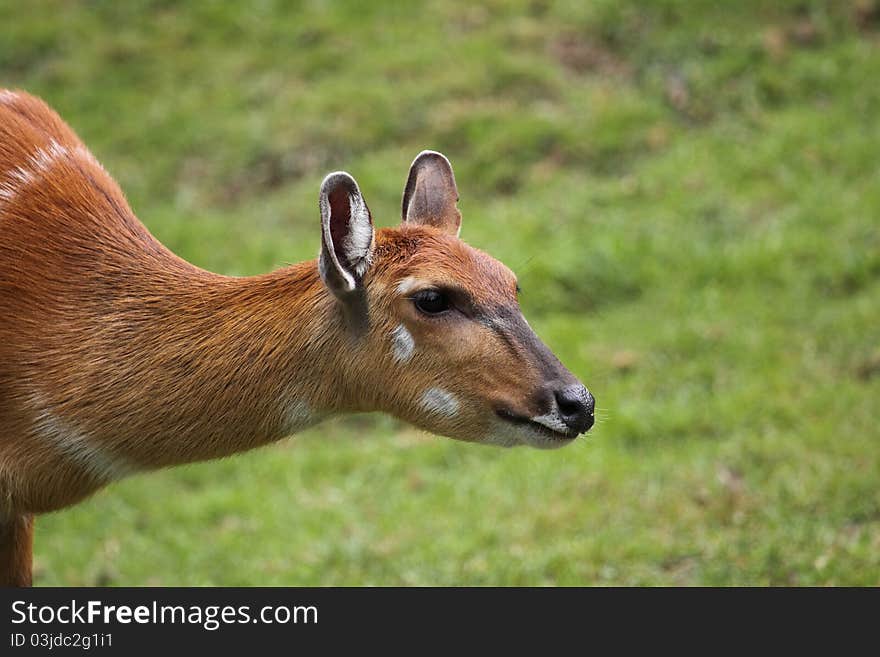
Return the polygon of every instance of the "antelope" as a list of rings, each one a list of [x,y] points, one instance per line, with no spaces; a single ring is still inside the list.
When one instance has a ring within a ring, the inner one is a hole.
[[[21,91],[1,90],[0,95],[0,585],[32,584],[33,516],[73,505],[106,485],[134,473],[226,456],[278,440],[339,413],[386,412],[429,432],[475,443],[552,448],[566,445],[593,426],[594,398],[532,331],[518,307],[516,277],[505,265],[460,240],[459,196],[452,168],[444,154],[425,150],[412,162],[403,193],[401,225],[376,231],[356,179],[343,171],[328,174],[320,186],[321,245],[318,258],[254,277],[231,277],[205,271],[181,259],[160,243],[134,215],[120,189],[67,124],[42,100]]]

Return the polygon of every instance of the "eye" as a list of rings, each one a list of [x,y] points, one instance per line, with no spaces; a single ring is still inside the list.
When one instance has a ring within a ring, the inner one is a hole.
[[[445,312],[450,308],[450,304],[446,295],[437,290],[423,290],[413,295],[413,301],[417,309],[421,312],[428,315],[436,315]]]

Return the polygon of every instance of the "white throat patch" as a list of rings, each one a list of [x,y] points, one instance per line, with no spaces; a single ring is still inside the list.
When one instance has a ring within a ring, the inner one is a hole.
[[[285,405],[283,417],[282,433],[286,436],[291,435],[312,425],[320,419],[312,410],[308,404],[301,400],[293,400]]]
[[[391,333],[393,352],[395,360],[399,363],[404,363],[410,360],[413,354],[415,347],[414,338],[404,325],[400,323]]]

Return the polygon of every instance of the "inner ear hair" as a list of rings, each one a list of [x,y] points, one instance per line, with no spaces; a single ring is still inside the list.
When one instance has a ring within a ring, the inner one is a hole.
[[[321,276],[327,286],[339,299],[359,287],[371,261],[374,238],[374,234],[370,212],[353,177],[345,172],[336,172],[328,175],[323,181],[319,198],[322,223],[322,248],[319,264]]]

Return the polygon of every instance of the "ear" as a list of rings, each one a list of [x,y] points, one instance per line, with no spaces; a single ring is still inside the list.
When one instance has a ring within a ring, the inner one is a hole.
[[[456,237],[460,233],[461,215],[457,207],[459,196],[451,164],[445,156],[439,152],[424,150],[416,157],[411,166],[402,201],[402,219],[404,223],[432,226]]]
[[[337,297],[342,298],[361,286],[363,277],[370,265],[374,241],[374,231],[369,210],[353,177],[345,172],[336,172],[328,175],[322,182],[319,199],[322,224],[322,247],[319,262],[319,270],[323,282]]]

